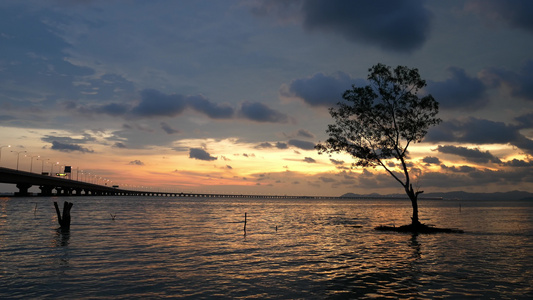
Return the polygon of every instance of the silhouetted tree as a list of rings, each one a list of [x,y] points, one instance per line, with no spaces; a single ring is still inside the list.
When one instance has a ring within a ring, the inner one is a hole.
[[[354,166],[369,167],[381,166],[396,180],[402,185],[411,201],[413,210],[412,221],[412,226],[420,226],[417,200],[422,191],[415,191],[410,180],[408,161],[408,147],[413,143],[421,142],[429,127],[436,125],[442,121],[437,117],[438,111],[438,103],[430,94],[419,98],[418,93],[427,84],[421,78],[417,69],[400,66],[393,68],[382,64],[378,64],[369,69],[368,85],[363,87],[354,86],[343,94],[344,101],[339,102],[337,107],[328,109],[336,124],[329,124],[327,131],[329,137],[324,144],[319,143],[315,148],[321,153],[332,153],[345,152],[349,154],[355,159]],[[395,159],[402,172],[397,173],[386,162],[391,159]]]

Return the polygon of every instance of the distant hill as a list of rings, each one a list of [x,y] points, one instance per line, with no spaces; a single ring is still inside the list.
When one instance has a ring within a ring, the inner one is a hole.
[[[533,193],[522,191],[499,192],[493,193],[472,193],[460,191],[451,191],[453,192],[435,193],[426,193],[419,195],[420,199],[429,198],[457,199],[460,200],[498,200],[502,201],[509,200],[533,200]],[[341,196],[341,197],[352,198],[384,198],[407,199],[407,195],[403,194],[391,194],[383,195],[374,193],[370,194],[360,194],[348,193]]]

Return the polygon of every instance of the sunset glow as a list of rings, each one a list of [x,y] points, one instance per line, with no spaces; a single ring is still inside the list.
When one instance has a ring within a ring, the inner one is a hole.
[[[169,1],[125,3],[104,1],[5,1],[1,3],[0,56],[0,148],[0,166],[26,171],[55,173],[65,166],[73,166],[73,179],[136,189],[147,189],[156,191],[307,195],[341,195],[345,193],[402,193],[401,186],[381,168],[352,168],[353,158],[345,154],[321,155],[312,147],[326,138],[327,125],[332,122],[327,109],[342,99],[342,93],[353,85],[364,85],[369,68],[379,62],[392,66],[402,65],[417,68],[427,83],[424,93],[431,93],[440,104],[442,123],[429,131],[422,144],[410,144],[409,153],[413,177],[421,189],[430,192],[458,191],[489,192],[520,190],[533,192],[533,113],[533,53],[532,26],[506,10],[531,11],[510,4],[502,11],[494,0],[486,7],[479,1],[407,1],[378,13],[361,4],[333,2],[319,19],[312,12],[315,4],[296,1],[292,7],[275,1]],[[418,22],[390,22],[391,15]],[[15,186],[1,184],[0,191],[15,191]],[[374,12],[375,16],[360,16],[363,11]],[[353,11],[344,20],[340,11]]]

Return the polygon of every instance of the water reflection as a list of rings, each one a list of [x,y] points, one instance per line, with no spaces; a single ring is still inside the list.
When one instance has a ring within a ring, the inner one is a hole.
[[[288,201],[213,199],[165,199],[138,197],[97,198],[88,197],[79,202],[71,232],[56,231],[57,221],[52,210],[39,210],[38,218],[32,218],[34,205],[21,199],[8,206],[7,228],[0,253],[0,270],[6,274],[0,282],[0,299],[23,295],[27,298],[60,298],[67,294],[73,298],[170,298],[175,297],[208,298],[316,299],[413,298],[461,298],[478,295],[494,298],[519,298],[524,295],[532,296],[532,218],[520,223],[523,228],[502,234],[483,231],[473,217],[477,214],[464,206],[461,214],[456,213],[457,208],[425,208],[425,215],[440,226],[456,226],[469,232],[463,235],[417,235],[398,233],[378,232],[372,229],[379,224],[401,224],[409,219],[409,209],[398,209],[396,202],[356,201]],[[492,215],[494,221],[516,224],[515,220],[523,220],[524,214],[533,215],[533,210],[525,208],[523,214],[514,210]],[[243,218],[247,211],[247,235],[243,237]],[[112,222],[108,211],[115,212],[121,217]]]
[[[56,246],[61,247],[65,247],[69,245],[70,235],[70,231],[68,230],[63,230],[62,228],[58,228],[57,230],[56,228],[55,242]]]

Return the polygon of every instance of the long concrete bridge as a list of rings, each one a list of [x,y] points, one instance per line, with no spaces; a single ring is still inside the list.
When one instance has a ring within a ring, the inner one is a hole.
[[[283,199],[310,198],[317,199],[338,198],[336,197],[308,196],[266,195],[225,194],[189,193],[179,192],[164,192],[142,191],[128,190],[74,180],[60,177],[38,174],[0,167],[0,183],[15,184],[19,191],[15,192],[15,196],[30,196],[28,190],[33,186],[38,186],[41,191],[37,196],[150,196],[173,197],[206,197],[229,198],[260,198]]]

